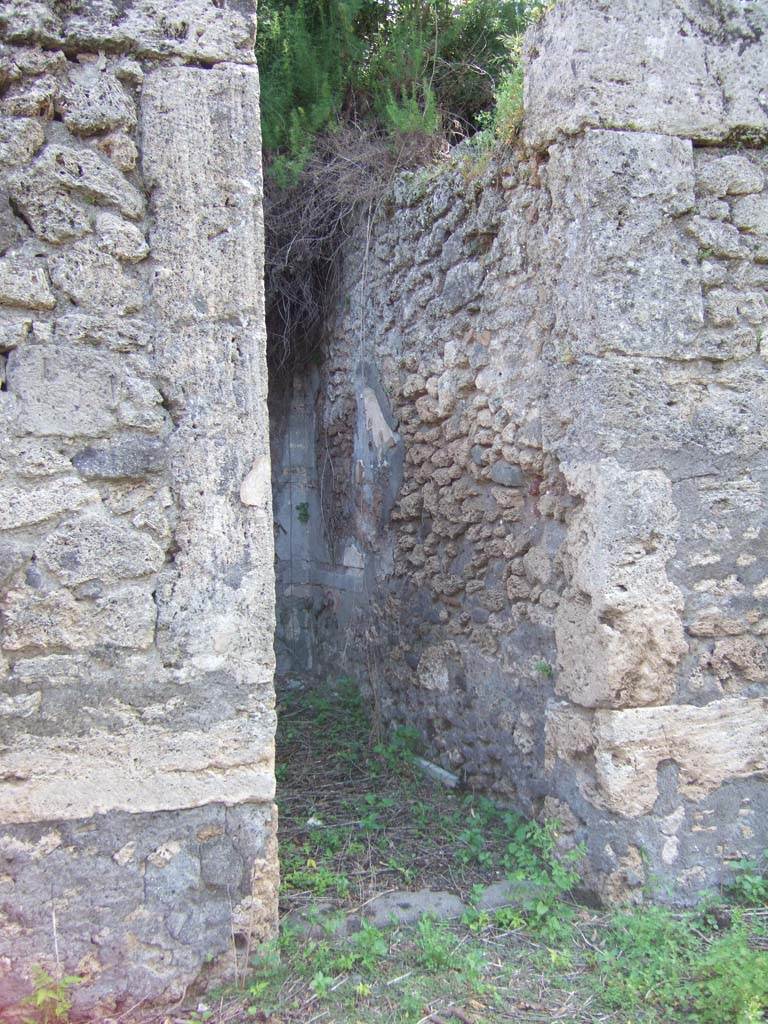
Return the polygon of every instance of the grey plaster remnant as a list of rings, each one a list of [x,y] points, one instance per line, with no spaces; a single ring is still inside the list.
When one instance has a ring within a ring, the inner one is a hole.
[[[84,479],[145,479],[148,475],[162,472],[165,468],[167,451],[166,444],[156,438],[143,435],[135,435],[119,438],[111,444],[85,447],[72,456],[72,463]]]

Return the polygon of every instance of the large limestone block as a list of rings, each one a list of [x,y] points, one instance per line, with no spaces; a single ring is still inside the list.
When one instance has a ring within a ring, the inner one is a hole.
[[[137,354],[122,357],[83,346],[79,348],[54,344],[26,346],[11,353],[8,362],[8,391],[16,403],[18,425],[22,430],[44,435],[97,437],[109,432],[122,422],[139,426],[154,426],[162,400],[152,381],[152,375],[145,357]]]
[[[556,692],[585,707],[622,707],[666,702],[674,692],[676,667],[686,650],[681,617],[683,596],[667,577],[666,566],[675,549],[677,518],[670,482],[660,471],[631,472],[621,468],[614,460],[594,464],[563,467],[570,490],[584,502],[571,518],[563,558],[568,582],[556,614],[555,627],[559,664]]]
[[[768,134],[765,67],[768,62],[768,8],[763,4],[714,4],[701,0],[571,0],[559,4],[526,37],[524,140],[534,146],[548,145],[562,134],[575,134],[590,126],[662,133],[710,142],[745,133],[757,138]]]
[[[589,131],[575,142],[552,146],[546,179],[552,194],[553,212],[549,235],[553,258],[562,265],[561,286],[556,293],[557,328],[565,334],[565,343],[572,357],[618,355],[688,359],[712,354],[706,336],[699,339],[704,323],[701,277],[696,241],[680,233],[679,217],[694,208],[694,168],[692,144],[666,136],[625,132]]]
[[[85,742],[64,737],[28,736],[0,755],[0,820],[7,824],[31,821],[82,818],[119,809],[135,813],[200,806],[213,802],[231,806],[250,801],[268,801],[274,797],[271,732],[261,733],[245,716],[203,729],[172,732],[163,727],[140,724],[120,734],[92,732]]]
[[[174,667],[180,682],[196,687],[211,674],[229,680],[240,714],[248,714],[254,733],[251,753],[256,763],[272,756],[266,745],[274,727],[273,690],[274,577],[263,311],[263,248],[257,70],[226,65],[211,69],[167,67],[147,74],[142,91],[142,169],[152,197],[150,300],[160,326],[155,335],[155,366],[176,427],[167,440],[170,481],[176,509],[174,561],[162,573],[156,591],[158,611],[157,645],[165,664]]]
[[[678,790],[687,800],[698,801],[727,781],[765,772],[768,767],[768,700],[742,700],[737,698],[717,701],[702,707],[686,705],[596,713],[594,730],[596,773],[600,790],[607,807],[627,817],[651,812],[658,795],[657,768],[661,762],[672,759],[679,767]]]
[[[64,45],[76,51],[121,50],[151,57],[177,57],[197,59],[204,62],[235,61],[242,63],[255,63],[253,48],[256,27],[255,4],[245,0],[101,0],[79,0],[64,7],[55,0],[6,0],[0,12],[0,37],[13,42],[43,41],[50,46]]]
[[[677,785],[680,796],[691,801],[700,801],[726,782],[763,774],[768,768],[768,700],[728,698],[702,706],[680,705],[589,712],[563,704],[548,706],[546,726],[547,767],[551,769],[561,762],[560,772],[567,763],[574,772],[584,795],[594,804],[627,818],[651,813],[659,795],[658,768],[664,762],[672,761],[678,766]],[[584,770],[590,759],[595,773]]]
[[[106,592],[98,587],[95,599],[76,599],[69,590],[44,591],[30,584],[17,586],[6,594],[0,607],[3,629],[2,646],[7,652],[60,647],[73,650],[92,649],[98,644],[116,648],[149,649],[154,639],[156,610],[151,591],[147,585],[127,585],[119,589]]]
[[[263,287],[259,262],[254,251],[255,240],[262,236],[258,73],[253,69],[225,65],[208,71],[195,68],[162,68],[146,76],[142,92],[143,171],[152,195],[155,223],[149,239],[157,266],[153,283],[153,298],[163,316],[171,321],[189,321],[262,313]],[[205,161],[200,160],[200,151],[207,153]]]
[[[99,515],[88,515],[74,521],[67,521],[47,536],[37,552],[38,564],[68,585],[80,584],[90,580],[109,582],[141,577],[157,571],[163,564],[165,555],[159,545],[148,536],[108,517]]]
[[[163,392],[177,422],[185,426],[195,424],[194,430],[210,432],[217,446],[220,442],[220,435],[229,431],[251,431],[259,449],[265,450],[268,428],[266,408],[266,373],[263,350],[264,338],[263,320],[258,315],[232,316],[225,323],[202,320],[155,331],[156,364],[161,376]],[[256,451],[248,448],[247,457],[256,456]],[[238,458],[246,458],[246,453],[237,451]]]

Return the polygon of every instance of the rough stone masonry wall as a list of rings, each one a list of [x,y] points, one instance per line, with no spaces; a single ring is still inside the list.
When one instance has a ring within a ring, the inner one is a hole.
[[[655,895],[686,900],[727,878],[731,859],[760,854],[768,841],[768,654],[768,348],[768,80],[768,8],[708,0],[563,0],[526,41],[525,118],[520,145],[484,170],[459,156],[448,170],[403,176],[346,247],[343,289],[319,374],[297,383],[286,424],[277,431],[279,646],[288,669],[344,670],[370,681],[386,720],[418,724],[434,756],[472,785],[564,826],[563,843],[586,842],[585,886],[609,901],[639,894],[646,883]]]
[[[233,947],[272,932],[276,921],[275,817],[273,807],[273,579],[264,350],[258,76],[253,60],[254,6],[246,0],[139,0],[94,2],[0,4],[0,589],[2,631],[0,641],[0,1016],[28,991],[32,964],[79,974],[75,1010],[102,1019],[130,1006],[180,998],[194,982],[229,971]]]

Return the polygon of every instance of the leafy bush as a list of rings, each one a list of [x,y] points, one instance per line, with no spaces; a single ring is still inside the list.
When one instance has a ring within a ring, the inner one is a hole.
[[[606,1004],[630,1013],[645,1013],[644,1020],[664,1022],[695,1019],[700,1024],[756,1024],[764,1019],[762,1012],[768,1008],[768,952],[750,947],[748,931],[737,914],[730,930],[709,939],[699,931],[696,916],[692,914],[675,914],[665,908],[649,906],[616,914],[595,958],[598,971],[598,987]]]
[[[317,134],[333,130],[340,121],[369,123],[392,136],[412,134],[434,135],[444,127],[450,136],[462,137],[478,129],[483,113],[492,109],[499,82],[506,82],[518,56],[512,44],[541,5],[535,0],[427,0],[262,0],[257,52],[262,81],[262,121],[265,152],[269,155],[271,172],[283,185],[295,181],[312,153]]]
[[[731,899],[735,902],[745,906],[759,907],[768,905],[768,875],[765,871],[768,850],[763,855],[763,864],[750,860],[740,860],[733,865],[734,877],[727,891]]]

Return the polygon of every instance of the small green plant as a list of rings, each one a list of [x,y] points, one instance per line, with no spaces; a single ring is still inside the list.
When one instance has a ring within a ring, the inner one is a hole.
[[[454,952],[457,944],[456,938],[447,925],[429,916],[424,916],[418,921],[416,940],[418,964],[429,971],[440,971],[455,966]]]
[[[544,659],[540,659],[533,665],[537,673],[546,678],[552,678],[554,671],[552,665]]]
[[[476,909],[475,907],[469,906],[462,916],[461,923],[473,933],[477,934],[485,930],[491,923],[491,916],[489,912]]]
[[[459,847],[456,852],[456,859],[463,864],[476,863],[482,867],[489,867],[493,861],[493,856],[486,848],[486,839],[482,827],[478,825],[473,825],[459,833],[458,837]]]
[[[301,502],[296,505],[297,518],[300,523],[305,524],[309,521],[310,515],[308,502]]]
[[[367,921],[363,921],[359,932],[355,933],[350,940],[355,956],[355,962],[363,971],[370,972],[375,970],[380,959],[387,956],[389,949],[389,944],[385,933]]]
[[[31,1007],[34,1015],[23,1017],[24,1024],[55,1024],[68,1021],[72,1004],[71,989],[83,980],[78,976],[68,974],[57,979],[37,964],[32,969],[33,992],[22,1000],[22,1005]]]
[[[387,797],[377,793],[366,793],[362,799],[362,815],[359,822],[359,828],[366,832],[372,832],[385,828],[385,822],[382,815],[396,807],[396,800],[392,797]]]
[[[519,63],[502,77],[496,90],[494,110],[484,118],[484,126],[492,138],[497,139],[503,143],[511,143],[516,136],[523,116],[523,68]],[[520,41],[513,47],[517,53],[517,60],[520,61],[519,52]]]
[[[321,970],[316,972],[311,981],[311,987],[318,998],[322,1000],[327,998],[335,981],[334,977],[327,975]]]
[[[726,893],[731,900],[743,906],[760,907],[768,905],[768,875],[758,862],[753,860],[743,859],[733,865],[734,875],[733,880],[727,888]],[[768,851],[762,856],[765,863]]]
[[[308,858],[303,866],[294,868],[283,875],[283,886],[287,889],[302,891],[307,891],[316,896],[323,896],[330,892],[335,892],[339,897],[344,898],[348,895],[350,887],[349,879],[344,875],[333,871],[323,864],[319,864],[312,858]]]
[[[412,771],[414,758],[420,751],[422,747],[422,736],[414,726],[398,726],[393,730],[388,738],[387,742],[378,744],[374,748],[374,752],[382,761],[388,770],[394,773],[404,773],[409,775]]]
[[[493,915],[493,922],[496,927],[505,931],[516,931],[523,928],[526,923],[525,915],[521,910],[515,907],[502,907],[495,911]]]

